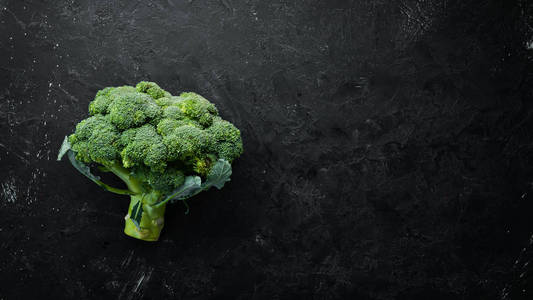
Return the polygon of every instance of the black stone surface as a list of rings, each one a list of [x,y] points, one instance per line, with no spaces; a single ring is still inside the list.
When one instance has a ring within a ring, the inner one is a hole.
[[[531,259],[533,255],[532,89],[533,9],[529,1],[414,0],[394,1],[328,1],[294,0],[40,1],[0,0],[0,299],[506,299],[533,299]],[[153,80],[171,92],[196,91],[216,103],[222,115],[242,129],[246,152],[235,164],[232,182],[221,191],[210,191],[191,201],[191,213],[187,216],[180,205],[168,207],[166,227],[159,243],[146,243],[129,238],[122,233],[128,198],[103,192],[65,162],[54,161],[62,139],[87,113],[87,105],[98,89],[108,86],[134,84],[141,80]]]

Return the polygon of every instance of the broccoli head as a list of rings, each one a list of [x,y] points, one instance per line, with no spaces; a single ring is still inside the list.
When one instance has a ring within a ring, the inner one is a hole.
[[[240,132],[233,124],[221,118],[215,105],[203,97],[193,92],[182,93],[178,96],[173,96],[153,82],[142,81],[135,86],[108,87],[99,91],[89,105],[89,117],[79,122],[74,132],[66,138],[61,148],[58,160],[66,153],[74,167],[96,183],[108,191],[132,196],[126,222],[125,233],[133,237],[149,241],[157,241],[164,222],[164,210],[168,202],[183,201],[213,186],[220,188],[228,181],[231,174],[231,163],[243,153],[243,147]],[[91,173],[90,165],[97,165],[100,170],[112,172],[125,182],[127,189],[120,189],[111,187],[101,182],[99,177]]]

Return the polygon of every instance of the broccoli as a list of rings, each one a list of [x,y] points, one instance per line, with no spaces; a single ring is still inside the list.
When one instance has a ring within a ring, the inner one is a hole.
[[[243,147],[240,131],[231,123],[221,118],[215,105],[196,93],[188,92],[175,96],[159,87],[156,83],[143,81],[135,86],[108,87],[99,91],[89,105],[89,117],[79,122],[73,134],[65,137],[58,156],[58,161],[66,154],[72,164],[76,169],[107,191],[131,196],[124,232],[131,237],[147,241],[157,241],[164,224],[164,214],[166,205],[170,202],[182,201],[188,207],[185,200],[213,186],[221,190],[232,174],[231,163],[243,153]],[[91,166],[97,166],[100,171],[111,172],[124,181],[126,188],[111,187],[100,180],[91,170]]]

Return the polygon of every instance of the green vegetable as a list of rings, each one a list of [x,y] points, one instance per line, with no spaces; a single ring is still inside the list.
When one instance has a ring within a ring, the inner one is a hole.
[[[81,173],[107,191],[123,195],[130,195],[131,199],[124,232],[128,235],[146,241],[157,241],[164,224],[164,214],[167,203],[182,201],[188,207],[186,200],[203,191],[207,190],[213,186],[220,190],[232,175],[231,163],[242,154],[243,148],[240,132],[234,125],[218,116],[218,111],[214,105],[200,95],[190,92],[174,96],[159,87],[156,83],[143,81],[136,86],[108,87],[99,91],[89,106],[89,117],[79,122],[74,133],[64,139],[58,155],[58,161],[66,154],[73,166]],[[126,189],[109,186],[91,172],[91,166],[95,166],[100,171],[113,173],[126,184]]]

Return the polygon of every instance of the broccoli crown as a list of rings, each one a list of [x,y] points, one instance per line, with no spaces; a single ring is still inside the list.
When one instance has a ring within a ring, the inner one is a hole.
[[[108,87],[98,91],[94,99],[89,105],[90,116],[77,124],[75,132],[68,138],[72,148],[76,153],[76,159],[86,163],[97,163],[106,166],[120,166],[126,168],[132,176],[149,188],[165,193],[182,184],[185,175],[198,175],[205,178],[209,172],[212,165],[220,158],[231,162],[242,154],[243,148],[239,129],[229,122],[220,118],[216,106],[196,93],[188,92],[175,96],[159,87],[156,83],[143,81],[134,86]]]

